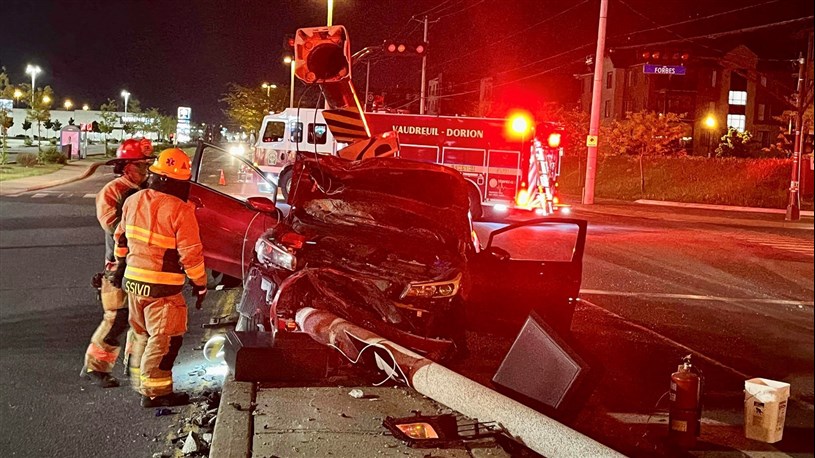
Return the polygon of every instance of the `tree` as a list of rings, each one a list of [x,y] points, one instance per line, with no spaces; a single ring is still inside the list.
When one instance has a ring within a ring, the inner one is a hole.
[[[263,117],[270,112],[282,111],[288,105],[287,93],[283,91],[271,91],[267,99],[266,92],[259,86],[255,88],[248,88],[235,83],[229,83],[227,91],[219,101],[226,103],[227,107],[224,113],[236,126],[250,132],[257,132],[261,125]]]
[[[72,125],[71,126],[75,125],[75,120],[72,116],[68,121],[68,125]]]
[[[5,165],[7,161],[7,135],[8,129],[12,127],[14,123],[13,118],[10,112],[4,109],[0,109],[0,134],[2,134],[2,153],[0,153],[0,165]]]
[[[717,157],[737,157],[744,158],[757,157],[761,155],[761,149],[759,144],[753,140],[752,134],[748,131],[741,132],[735,128],[730,127],[727,133],[721,137],[720,142],[715,151]]]
[[[56,136],[62,127],[62,123],[58,120],[53,120],[52,123],[52,128]]]
[[[32,128],[32,124],[29,119],[26,119],[22,122],[24,123],[20,126],[23,128],[26,135],[27,137],[27,131]]]
[[[38,149],[41,153],[41,129],[42,123],[50,120],[50,108],[54,99],[53,92],[50,86],[45,86],[44,88],[35,92],[33,105],[27,110],[27,118],[32,121],[36,121],[38,128]]]
[[[685,153],[679,143],[682,137],[686,135],[688,128],[682,121],[683,116],[672,113],[662,114],[649,111],[642,111],[634,113],[627,113],[627,118],[620,121],[614,121],[606,130],[604,137],[610,148],[609,154],[638,156],[640,173],[641,191],[645,193],[645,184],[643,159],[647,156],[662,156],[672,154]]]
[[[50,137],[49,131],[53,128],[53,121],[49,119],[43,122],[43,127],[45,127],[46,131],[46,137]]]
[[[100,114],[101,122],[98,122],[98,131],[103,134],[105,146],[105,154],[107,157],[110,153],[108,149],[108,137],[115,127],[118,117],[116,112],[117,108],[116,101],[109,99],[108,102],[100,106]]]

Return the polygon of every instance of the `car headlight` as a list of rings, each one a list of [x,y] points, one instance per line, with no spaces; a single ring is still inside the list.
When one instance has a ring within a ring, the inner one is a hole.
[[[432,298],[448,298],[456,295],[459,289],[462,276],[460,272],[454,279],[446,281],[432,282],[415,282],[408,284],[400,296],[401,300],[407,297]]]
[[[255,250],[258,260],[264,264],[269,264],[292,271],[296,270],[296,259],[295,255],[283,247],[275,243],[264,238],[260,238],[256,243]]]
[[[244,145],[234,145],[229,148],[229,153],[232,155],[237,156],[241,156],[244,154],[245,150],[243,146]]]

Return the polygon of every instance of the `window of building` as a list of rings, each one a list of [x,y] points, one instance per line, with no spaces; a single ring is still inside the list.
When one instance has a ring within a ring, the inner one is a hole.
[[[604,116],[605,118],[609,118],[611,116],[610,101],[611,100],[606,100],[604,103]]]
[[[760,78],[760,82],[761,86],[766,87],[767,85],[767,77],[765,76],[761,76]]]
[[[730,90],[729,93],[729,105],[736,105],[745,106],[747,102],[747,91],[738,91]]]
[[[711,87],[715,87],[716,85],[717,75],[717,71],[715,70],[713,70],[711,76]]]
[[[765,114],[766,108],[765,104],[758,104],[757,111],[757,118],[760,122],[765,120]]]
[[[610,89],[613,85],[613,73],[611,72],[607,72],[606,77],[606,88]]]
[[[734,128],[741,132],[745,131],[746,127],[746,116],[741,114],[727,114],[727,123],[728,127]]]
[[[585,85],[584,92],[592,92],[592,85],[593,83],[592,78],[588,77],[584,79],[585,83]]]
[[[632,100],[625,100],[624,103],[624,114],[627,119],[627,114],[632,112]]]
[[[309,144],[325,144],[327,140],[327,128],[325,124],[319,123],[317,124],[309,123],[308,128],[308,138],[307,140]]]

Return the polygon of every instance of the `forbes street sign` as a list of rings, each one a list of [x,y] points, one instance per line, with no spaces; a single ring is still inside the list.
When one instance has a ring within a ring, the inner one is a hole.
[[[643,67],[643,72],[646,74],[654,74],[677,75],[686,75],[686,68],[683,66],[657,65],[651,64],[645,64]]]

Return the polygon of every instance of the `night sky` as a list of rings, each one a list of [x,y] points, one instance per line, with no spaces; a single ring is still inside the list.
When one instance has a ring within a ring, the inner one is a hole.
[[[37,77],[37,86],[51,85],[58,99],[70,98],[77,104],[88,102],[95,108],[110,98],[121,102],[120,91],[126,88],[145,108],[154,107],[173,115],[177,106],[192,106],[194,122],[223,121],[221,97],[230,81],[252,87],[265,81],[288,85],[288,67],[282,63],[284,36],[301,27],[325,25],[326,0],[274,1],[138,0],[1,0],[0,5],[0,65],[4,66],[13,83],[31,82],[24,70],[27,63],[37,64],[45,71]],[[585,57],[593,54],[600,0],[421,0],[403,1],[335,0],[334,25],[345,25],[351,36],[352,52],[394,38],[421,39],[421,24],[410,19],[427,13],[430,19],[428,77],[442,73],[451,90],[477,99],[478,78],[493,75],[497,93],[524,102],[534,99],[567,103],[575,100],[573,74],[586,72]],[[812,0],[609,0],[608,44],[612,47],[684,38],[693,40],[681,43],[697,52],[716,53],[743,42],[767,60],[793,58],[806,47],[806,28],[812,29],[812,20],[724,36],[714,40],[694,38],[702,35],[765,25],[813,15]],[[386,90],[395,87],[419,87],[420,60],[374,57],[371,73],[371,89]],[[364,83],[365,65],[353,68],[358,90]],[[668,29],[658,27],[683,21],[691,21]],[[650,32],[635,34],[631,32],[657,28]]]

